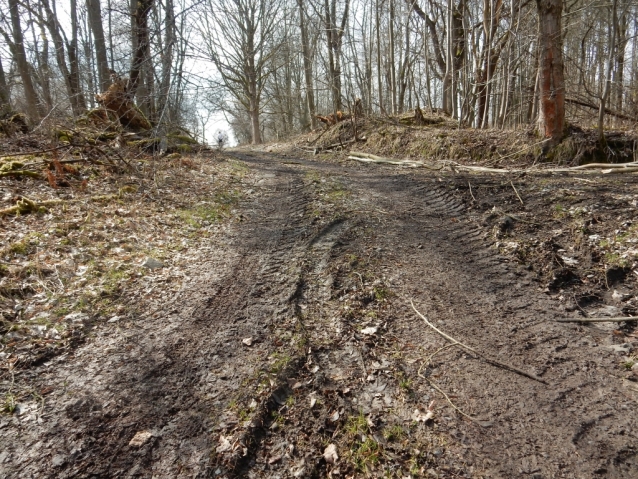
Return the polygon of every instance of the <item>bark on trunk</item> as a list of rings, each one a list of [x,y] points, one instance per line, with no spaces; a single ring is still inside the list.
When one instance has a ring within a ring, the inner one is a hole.
[[[606,105],[608,99],[611,91],[613,66],[615,51],[617,16],[617,0],[613,0],[612,7],[612,11],[610,23],[610,37],[609,50],[605,76],[605,82],[603,92],[600,98],[598,120],[599,140],[604,143],[604,131],[603,127]]]
[[[310,125],[313,130],[317,125],[315,106],[313,83],[313,74],[310,49],[305,19],[305,10],[303,6],[303,0],[296,0],[299,7],[300,23],[300,27],[304,67],[306,94],[306,106],[310,120]]]
[[[176,36],[176,25],[174,13],[174,7],[173,0],[167,0],[165,8],[165,27],[166,31],[165,38],[165,43],[162,56],[162,77],[159,89],[159,94],[158,115],[160,120],[164,119],[170,121],[170,115],[166,119],[166,113],[169,112],[168,107],[171,82],[171,77],[173,61],[173,53]]]
[[[74,114],[80,114],[82,110],[83,96],[80,103],[78,88],[78,82],[73,77],[74,73],[70,70],[66,63],[65,54],[65,46],[64,41],[60,32],[60,26],[55,12],[51,9],[51,5],[48,0],[40,0],[46,14],[46,24],[52,38],[55,50],[56,61],[64,79],[68,97],[72,107]],[[69,57],[71,61],[71,54],[69,51]]]
[[[146,58],[149,44],[148,16],[154,0],[133,0],[133,4],[137,3],[133,16],[134,24],[135,25],[133,37],[134,53],[127,89],[130,95],[134,96],[138,89],[141,71]]]
[[[104,91],[109,87],[110,81],[106,46],[102,20],[100,0],[86,0],[87,11],[89,24],[92,32],[95,44],[95,49],[100,88],[100,91]]]
[[[79,68],[78,47],[78,30],[77,7],[77,0],[70,0],[70,10],[72,29],[71,41],[67,45],[67,51],[69,59],[70,73],[70,80],[72,94],[71,103],[74,114],[77,116],[83,113],[86,109],[86,104],[81,85]]]
[[[552,143],[558,143],[564,135],[565,109],[565,87],[562,51],[562,36],[561,17],[563,4],[561,0],[536,0],[539,17],[539,106],[539,122],[540,130],[546,138],[550,139]]]
[[[7,84],[5,75],[1,60],[0,58],[0,118],[6,115],[12,111],[12,108],[10,102],[10,92]]]
[[[24,47],[24,42],[20,17],[20,13],[18,9],[18,0],[9,0],[9,6],[13,33],[14,47],[14,52],[15,59],[22,82],[24,90],[27,110],[28,115],[32,121],[36,121],[39,117],[38,101],[36,92],[31,77]]]

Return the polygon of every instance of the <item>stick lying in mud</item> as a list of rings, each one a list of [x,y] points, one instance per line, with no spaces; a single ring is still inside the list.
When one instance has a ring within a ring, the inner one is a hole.
[[[449,396],[438,386],[430,379],[424,375],[421,371],[430,364],[433,357],[440,352],[450,347],[459,345],[461,343],[455,342],[446,345],[440,348],[427,359],[418,370],[417,374],[441,394],[445,398],[452,408],[456,410],[460,414],[470,420],[484,427],[487,427],[492,424],[488,421],[482,421],[469,415],[463,411],[453,403]]]
[[[453,344],[457,344],[461,347],[481,358],[488,363],[494,365],[542,383],[547,384],[545,380],[531,373],[527,372],[505,363],[491,359],[475,349],[460,342],[438,329],[421,313],[416,308],[412,300],[410,300],[411,306],[418,316],[422,318],[427,325],[445,338],[452,342]]]
[[[556,319],[555,322],[562,322],[566,323],[577,322],[589,323],[594,322],[617,322],[634,321],[638,321],[638,315],[633,317],[607,317],[573,318],[564,318]]]

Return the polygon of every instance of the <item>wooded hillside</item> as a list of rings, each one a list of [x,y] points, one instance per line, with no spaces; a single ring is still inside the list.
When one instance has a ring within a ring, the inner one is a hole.
[[[111,85],[113,76],[126,80],[126,93],[155,128],[186,127],[202,138],[211,115],[225,114],[239,143],[280,140],[318,126],[318,117],[351,110],[357,98],[365,115],[393,115],[417,108],[443,110],[461,127],[514,129],[539,122],[542,135],[558,140],[563,136],[566,123],[600,129],[633,127],[638,117],[638,68],[635,52],[638,45],[638,3],[634,0],[536,0],[486,0],[477,3],[464,0],[227,0],[3,0],[0,21],[0,100],[3,115],[24,111],[32,126],[78,116],[97,106],[96,97]]]

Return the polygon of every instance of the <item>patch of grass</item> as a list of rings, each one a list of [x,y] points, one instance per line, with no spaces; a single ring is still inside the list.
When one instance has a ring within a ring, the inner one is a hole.
[[[243,408],[238,411],[238,416],[241,421],[244,422],[250,419],[250,415],[251,411],[248,409],[243,409]]]
[[[275,422],[280,425],[283,425],[285,421],[285,417],[277,411],[275,409],[271,414],[274,421]]]
[[[554,207],[554,216],[558,218],[561,218],[565,216],[566,214],[566,209],[560,204],[556,204]]]
[[[373,469],[379,462],[381,456],[381,452],[379,444],[368,436],[365,441],[361,442],[351,450],[352,459],[357,470],[366,473]]]
[[[385,288],[381,286],[377,286],[373,289],[375,300],[378,301],[382,301],[386,299],[391,295],[390,291]]]
[[[352,437],[356,437],[369,432],[369,426],[367,420],[363,414],[361,409],[358,415],[349,417],[347,421],[346,420],[345,430],[348,435]]]
[[[627,268],[631,266],[632,262],[627,258],[623,258],[619,253],[609,252],[605,252],[604,257],[605,263],[610,266],[616,266],[622,268]]]
[[[329,191],[327,194],[327,198],[331,201],[337,201],[342,200],[348,197],[349,196],[349,192],[347,190],[343,189],[336,189]]]
[[[305,176],[306,176],[307,180],[313,183],[320,183],[322,178],[317,171],[308,171]]]
[[[384,438],[388,441],[398,441],[404,438],[407,435],[401,425],[395,425],[391,427],[384,429],[383,434]]]
[[[406,377],[403,377],[399,382],[399,386],[402,391],[409,392],[412,388],[412,380]]]
[[[292,359],[292,357],[284,353],[275,352],[270,356],[273,360],[273,364],[271,365],[270,372],[276,374],[282,371],[288,364]]]
[[[214,196],[212,203],[201,204],[192,209],[178,211],[178,216],[189,225],[195,228],[200,228],[206,223],[213,223],[218,222],[229,215],[231,209],[237,205],[241,196],[238,191],[232,190],[231,191],[219,193]]]
[[[105,272],[102,277],[104,282],[103,285],[103,295],[109,296],[117,292],[120,288],[121,283],[129,279],[130,276],[128,271],[125,269],[112,269]]]
[[[13,243],[8,247],[9,252],[14,253],[12,254],[26,255],[28,251],[28,242],[23,239],[23,240]]]
[[[232,172],[241,178],[242,178],[249,172],[249,168],[247,167],[245,163],[235,160],[228,160],[229,165],[230,164]]]
[[[2,404],[2,412],[10,414],[14,414],[13,413],[17,407],[16,396],[9,392],[5,394],[5,396],[4,400]]]

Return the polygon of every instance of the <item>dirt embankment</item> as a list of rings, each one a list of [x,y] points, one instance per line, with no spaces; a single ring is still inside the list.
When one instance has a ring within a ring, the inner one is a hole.
[[[269,151],[278,152],[294,151],[304,154],[336,153],[354,150],[392,158],[419,160],[430,162],[443,161],[475,166],[509,168],[525,168],[534,165],[544,168],[555,166],[576,166],[594,162],[611,163],[634,162],[638,160],[638,135],[634,130],[605,132],[605,141],[601,144],[597,130],[573,125],[567,128],[565,139],[556,147],[548,149],[533,127],[515,130],[461,128],[457,122],[440,113],[426,114],[419,123],[412,112],[396,117],[363,117],[356,120],[351,118],[323,130],[301,135],[287,142],[269,145]]]

